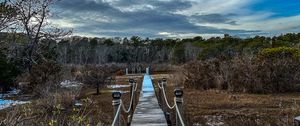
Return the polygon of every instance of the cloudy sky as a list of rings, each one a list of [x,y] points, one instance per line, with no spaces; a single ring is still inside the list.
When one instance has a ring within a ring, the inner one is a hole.
[[[271,36],[289,32],[300,32],[300,0],[62,0],[55,5],[56,16],[51,18],[52,23],[60,27],[73,29],[75,35],[105,37],[127,37],[135,35],[146,37],[176,37],[180,38],[197,36],[200,35],[205,37],[216,36],[223,36],[223,34],[229,34],[244,37],[259,35]]]

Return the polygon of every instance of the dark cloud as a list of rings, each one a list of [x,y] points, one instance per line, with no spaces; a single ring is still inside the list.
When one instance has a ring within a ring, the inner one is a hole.
[[[185,9],[192,7],[192,2],[184,0],[175,0],[167,1],[149,0],[121,0],[113,2],[113,5],[120,7],[129,7],[135,5],[150,5],[154,6],[156,11],[167,11],[167,12],[180,10]]]
[[[220,14],[213,14],[201,15],[197,14],[199,15],[193,15],[191,16],[191,20],[195,21],[193,22],[204,23],[212,23],[227,24],[235,25],[237,24],[236,21],[233,20],[228,17],[231,17],[235,15],[233,14],[224,15]]]
[[[163,11],[174,12],[174,11],[186,9],[192,7],[192,3],[187,1],[178,0],[174,0],[174,1],[157,2],[152,5],[159,7],[158,8],[158,10]]]
[[[205,15],[197,15],[189,16],[173,13],[177,10],[186,9],[192,6],[190,2],[180,0],[166,1],[142,0],[121,0],[113,2],[105,2],[101,0],[96,1],[92,0],[63,0],[56,6],[56,10],[62,11],[56,19],[67,20],[76,24],[80,24],[75,26],[75,32],[98,35],[101,36],[119,36],[123,37],[128,36],[137,35],[145,37],[157,37],[159,32],[168,32],[182,34],[192,33],[207,34],[222,34],[227,33],[234,34],[251,32],[255,31],[236,30],[220,29],[212,27],[200,26],[193,23],[195,20],[199,23],[207,22],[214,23],[236,24],[236,22],[227,18],[226,15],[215,14]],[[134,11],[125,11],[119,8],[132,7],[145,4],[153,6],[152,10],[147,9]]]

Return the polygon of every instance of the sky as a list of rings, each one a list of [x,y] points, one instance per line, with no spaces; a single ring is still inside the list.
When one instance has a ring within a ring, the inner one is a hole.
[[[137,36],[155,38],[184,38],[198,36],[202,36],[206,38],[214,36],[222,36],[225,34],[242,37],[250,37],[258,35],[271,36],[292,32],[296,33],[300,32],[300,0],[62,0],[54,6],[56,14],[49,19],[52,24],[67,29],[73,29],[74,35],[94,37],[124,37]]]

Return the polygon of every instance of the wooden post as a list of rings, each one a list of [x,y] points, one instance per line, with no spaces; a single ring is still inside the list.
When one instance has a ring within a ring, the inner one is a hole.
[[[132,74],[135,74],[135,69],[136,68],[132,67]]]
[[[171,114],[167,112],[165,113],[166,117],[167,125],[170,126],[172,126],[171,115]]]
[[[162,80],[162,85],[161,86],[163,87],[163,91],[161,92],[166,92],[166,88],[167,80],[168,79],[164,78]],[[167,112],[167,108],[165,108],[165,104],[166,102],[164,98],[163,98],[162,102],[163,100],[162,110],[165,112]],[[162,96],[163,97],[164,97],[163,93]],[[167,95],[167,94],[166,93],[166,95]]]
[[[147,67],[146,70],[146,74],[149,75],[150,74],[149,69],[149,67]]]
[[[141,67],[138,67],[138,73],[141,74]]]
[[[162,107],[162,97],[161,90],[163,90],[158,87],[159,91],[158,89],[159,93],[158,91],[158,98],[160,107]],[[158,86],[162,86],[162,81],[160,80],[158,80]]]
[[[174,93],[176,97],[176,102],[178,109],[179,114],[176,112],[176,126],[182,126],[182,124],[180,120],[179,115],[180,114],[182,114],[182,110],[183,96],[182,98],[183,94],[183,91],[180,89],[175,89]],[[180,115],[181,117],[183,116],[181,115]]]
[[[134,92],[134,94],[133,105],[136,105],[134,104],[135,102],[137,97],[136,96],[136,92]],[[138,86],[137,83],[136,79],[135,81],[134,79],[134,88],[138,88],[135,86]],[[137,89],[136,90],[137,92]]]
[[[120,116],[121,118],[121,113],[118,113],[118,109],[121,103],[121,99],[120,101],[121,97],[121,93],[119,92],[113,92],[112,95],[113,99],[112,104],[114,107],[114,116],[116,117],[117,116],[117,121],[114,126],[121,126],[121,119]],[[116,115],[117,114],[118,114],[120,115]]]
[[[167,79],[165,78],[162,79],[162,85],[164,86],[164,90],[166,93],[167,85]]]
[[[98,81],[97,84],[96,89],[97,87],[96,91],[96,95],[99,95],[100,93],[100,85]]]
[[[131,113],[133,116],[133,108],[134,98],[134,94],[133,96],[131,95],[134,90],[134,86],[135,80],[134,79],[130,79],[129,81],[131,89],[130,87],[130,99],[133,99],[133,102],[131,106]]]

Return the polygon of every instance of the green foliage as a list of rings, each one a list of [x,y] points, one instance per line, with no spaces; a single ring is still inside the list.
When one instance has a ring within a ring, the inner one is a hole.
[[[6,59],[0,56],[0,71],[1,69],[0,76],[0,85],[5,87],[6,88],[12,87],[15,79],[18,74],[20,74],[20,70],[17,68],[15,64],[11,63],[6,61]]]
[[[60,73],[62,68],[61,69],[61,65],[53,61],[49,61],[47,62],[43,62],[39,64],[33,65],[31,72],[30,70],[30,75],[28,79],[28,80],[30,83],[29,89],[25,90],[28,92],[34,91],[35,95],[39,96],[42,92],[39,92],[41,91],[37,89],[48,87],[53,88],[55,88],[59,82],[61,77]]]
[[[230,36],[225,34],[223,38],[217,37],[213,37],[207,40],[193,41],[193,46],[201,47],[203,50],[198,56],[199,59],[207,59],[217,57],[221,55],[225,56],[230,57],[243,53],[249,54],[257,54],[263,49],[267,48],[286,47],[294,47],[299,46],[300,40],[300,35],[298,34],[294,34],[290,33],[288,34],[282,35],[277,37],[269,38],[271,37],[256,36],[252,38],[242,39]]]
[[[173,63],[176,63],[174,64],[179,63],[184,63],[185,61],[185,47],[183,43],[177,43],[177,44],[174,48],[173,55],[174,53],[173,58]]]
[[[236,54],[234,53],[241,51],[241,49],[236,46],[241,43],[242,39],[238,38],[235,38],[228,35],[225,35],[227,36],[223,38],[217,37],[213,37],[204,41],[197,41],[193,42],[193,45],[199,47],[203,49],[203,51],[198,55],[198,59],[207,59],[215,57],[217,57],[220,55],[231,56]]]
[[[172,39],[165,39],[158,38],[151,40],[151,45],[154,46],[162,47],[173,48],[176,44],[176,40]]]
[[[50,60],[56,61],[56,59],[58,55],[57,50],[57,46],[56,41],[49,39],[43,39],[45,40],[41,40],[41,42],[39,46],[39,47],[41,50],[41,54],[42,56],[37,58],[40,58],[36,61],[40,62],[43,62],[45,59]]]
[[[10,18],[16,15],[16,11],[13,7],[9,5],[5,2],[1,2],[0,5],[0,19],[2,19],[7,18],[5,19]]]
[[[279,47],[275,48],[268,48],[264,49],[259,53],[259,57],[262,59],[270,59],[291,58],[300,58],[300,49],[296,48],[288,47]]]
[[[93,50],[97,45],[98,43],[97,38],[94,38],[90,40],[90,46]]]
[[[133,36],[129,39],[132,41],[133,46],[138,46],[142,44],[141,42],[141,38],[138,36]]]
[[[112,46],[114,45],[113,41],[110,39],[106,39],[104,42],[105,45]]]

